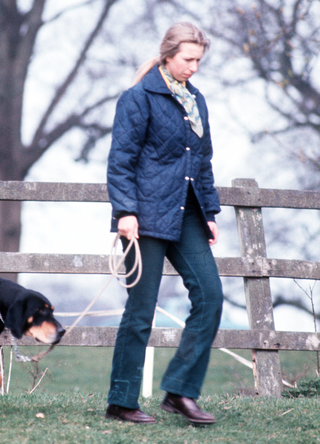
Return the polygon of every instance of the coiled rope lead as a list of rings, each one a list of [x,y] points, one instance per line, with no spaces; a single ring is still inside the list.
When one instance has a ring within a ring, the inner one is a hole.
[[[142,262],[141,255],[138,240],[133,236],[124,252],[123,256],[117,265],[116,249],[117,243],[120,237],[119,233],[118,233],[113,245],[109,259],[109,267],[112,275],[117,278],[122,286],[126,288],[131,288],[135,286],[141,278],[142,270]],[[134,243],[135,250],[135,261],[133,266],[131,270],[127,274],[123,275],[118,274],[118,270],[123,263],[131,248]],[[137,276],[135,280],[130,284],[126,284],[120,281],[120,278],[126,279],[132,275],[138,268]]]

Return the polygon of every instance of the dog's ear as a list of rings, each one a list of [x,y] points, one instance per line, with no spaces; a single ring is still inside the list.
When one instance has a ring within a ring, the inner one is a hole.
[[[5,321],[5,327],[9,329],[14,337],[20,340],[23,334],[23,330],[25,325],[25,314],[24,305],[22,300],[18,300],[12,304],[9,308]]]

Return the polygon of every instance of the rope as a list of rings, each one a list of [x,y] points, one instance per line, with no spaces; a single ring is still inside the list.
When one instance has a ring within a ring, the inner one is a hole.
[[[15,355],[15,360],[18,362],[24,362],[22,363],[29,362],[37,362],[45,356],[55,348],[55,344],[53,344],[46,350],[35,355],[31,357],[30,357],[19,352],[16,338],[12,336],[14,345],[13,346],[14,351]]]
[[[236,360],[242,364],[252,369],[253,367],[253,363],[244,358],[237,354],[225,348],[219,348],[219,350],[230,355],[231,356]],[[169,313],[165,310],[158,306],[155,308],[160,312],[164,314],[175,322],[183,328],[185,327],[185,322],[181,320],[175,316]],[[287,386],[290,387],[294,388],[295,386],[282,379],[282,383]]]
[[[138,241],[135,237],[132,237],[127,247],[121,260],[117,264],[116,260],[117,258],[115,253],[116,249],[117,243],[120,237],[119,233],[118,233],[113,245],[109,259],[109,267],[112,275],[117,278],[122,286],[126,288],[131,288],[135,286],[141,278],[142,270],[142,263],[141,254]],[[123,276],[119,275],[118,271],[120,267],[123,263],[131,248],[134,243],[135,250],[135,260],[134,264],[132,268],[128,273]],[[119,280],[121,277],[125,279],[129,277],[135,272],[138,267],[138,271],[136,279],[130,284],[125,284]]]
[[[120,238],[119,232],[118,233],[113,244],[109,258],[109,266],[111,274],[110,277],[102,289],[86,308],[66,331],[65,336],[70,333],[73,329],[83,318],[88,312],[108,286],[114,276],[116,277],[121,285],[126,288],[131,288],[137,284],[141,277],[142,271],[142,259],[138,241],[134,236],[130,241],[121,258],[117,264],[116,253],[116,249],[117,243]],[[19,353],[16,338],[13,337],[15,358],[19,362],[37,362],[50,352],[55,346],[53,343],[47,350],[32,357],[27,356]],[[130,250],[133,244],[135,248],[135,261],[131,270],[126,274],[120,275],[118,272]],[[118,280],[121,278],[126,279],[132,275],[138,268],[138,270],[136,279],[130,284],[126,284]]]
[[[137,284],[141,277],[142,271],[142,263],[141,254],[139,246],[138,241],[135,237],[132,237],[121,259],[116,264],[116,256],[115,252],[117,243],[120,238],[119,232],[118,233],[113,244],[109,258],[109,266],[111,274],[110,278],[102,289],[99,293],[90,303],[87,307],[75,321],[66,331],[65,335],[69,334],[73,329],[87,313],[108,286],[111,281],[113,277],[116,277],[121,285],[126,288],[130,288]],[[118,274],[118,271],[123,263],[131,248],[134,243],[135,249],[135,261],[133,267],[127,274],[123,275]],[[129,284],[125,284],[119,280],[121,278],[125,279],[132,275],[136,270],[138,268],[137,276],[133,283]]]

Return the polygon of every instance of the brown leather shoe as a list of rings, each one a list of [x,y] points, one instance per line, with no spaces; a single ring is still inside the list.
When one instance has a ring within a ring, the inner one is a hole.
[[[155,419],[151,416],[149,416],[144,413],[139,409],[130,409],[110,404],[107,408],[105,416],[108,419],[116,419],[122,421],[126,421],[135,423],[146,424],[150,424],[155,423]]]
[[[186,397],[175,397],[167,393],[162,402],[160,407],[164,410],[171,413],[177,413],[181,415],[189,421],[196,424],[211,424],[216,422],[214,416],[201,410],[193,399]]]

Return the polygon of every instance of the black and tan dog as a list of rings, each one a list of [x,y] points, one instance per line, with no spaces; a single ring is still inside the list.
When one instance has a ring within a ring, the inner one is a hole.
[[[9,280],[0,278],[0,311],[2,319],[0,322],[0,335],[5,327],[10,330],[12,334],[15,338],[19,339],[24,335],[33,337],[36,340],[45,344],[55,344],[60,341],[65,332],[64,328],[61,325],[53,316],[53,307],[47,298],[40,293],[32,290],[29,290]]]

